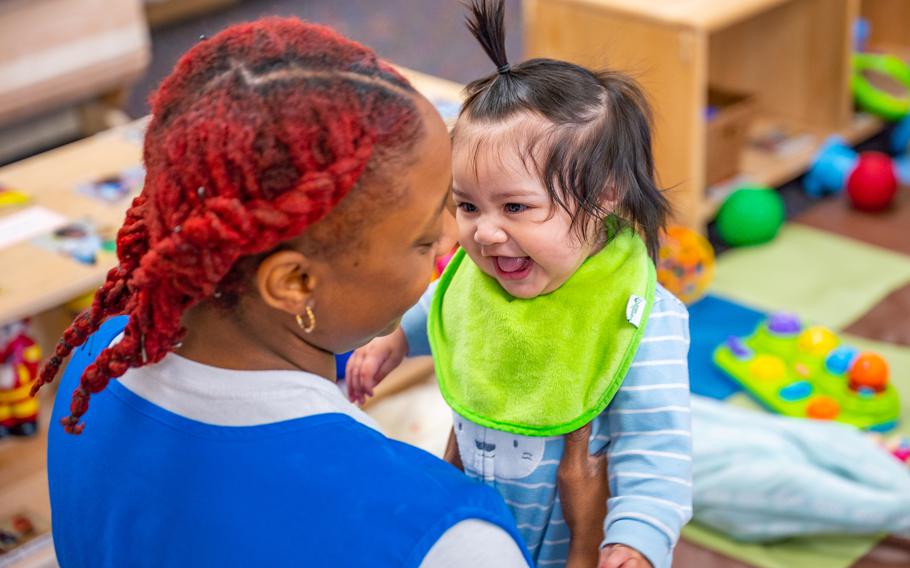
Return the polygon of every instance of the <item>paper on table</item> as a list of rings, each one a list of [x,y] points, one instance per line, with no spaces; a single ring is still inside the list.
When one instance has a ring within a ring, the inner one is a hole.
[[[39,206],[34,206],[0,217],[0,250],[25,240],[54,231],[68,222],[66,217],[46,208]]]

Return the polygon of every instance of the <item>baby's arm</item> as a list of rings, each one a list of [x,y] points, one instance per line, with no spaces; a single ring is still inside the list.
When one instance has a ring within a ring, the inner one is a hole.
[[[372,396],[374,387],[393,370],[400,365],[406,355],[414,356],[429,355],[430,351],[427,330],[427,318],[430,304],[436,287],[434,282],[421,297],[417,304],[403,315],[400,327],[387,336],[375,338],[366,345],[356,350],[347,363],[345,374],[349,400],[362,403],[368,396]]]
[[[665,568],[670,565],[672,552],[684,524],[692,517],[692,449],[687,357],[689,344],[688,315],[684,305],[659,286],[644,338],[622,386],[605,413],[609,430],[608,467],[611,494],[605,525],[605,548],[601,556],[601,568],[637,565],[628,560],[630,547],[641,554],[656,568]]]

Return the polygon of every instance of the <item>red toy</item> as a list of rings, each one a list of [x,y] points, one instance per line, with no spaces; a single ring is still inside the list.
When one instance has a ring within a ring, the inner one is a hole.
[[[40,357],[40,349],[36,343],[27,333],[27,322],[18,322],[0,327],[0,438],[9,435],[30,436],[37,432],[38,400],[30,395],[30,390],[37,376]]]
[[[847,179],[847,193],[854,208],[864,211],[873,212],[884,210],[890,205],[896,195],[898,184],[891,158],[885,154],[878,152],[864,152],[859,155],[857,164]]]

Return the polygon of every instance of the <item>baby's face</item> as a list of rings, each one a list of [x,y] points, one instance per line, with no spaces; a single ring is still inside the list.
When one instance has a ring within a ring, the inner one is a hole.
[[[460,245],[478,266],[514,297],[527,299],[552,292],[561,286],[599,246],[596,233],[580,240],[575,229],[571,228],[571,217],[564,209],[551,204],[546,189],[539,178],[528,171],[521,159],[517,144],[494,144],[495,151],[483,153],[483,142],[475,163],[475,143],[464,140],[472,134],[460,134],[456,140],[453,155],[453,194],[457,208],[456,217]]]

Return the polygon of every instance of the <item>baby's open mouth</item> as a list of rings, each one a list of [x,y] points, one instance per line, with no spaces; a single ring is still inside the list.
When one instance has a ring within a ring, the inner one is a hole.
[[[494,258],[494,262],[498,275],[502,278],[512,280],[516,280],[524,278],[529,274],[533,265],[533,261],[528,257],[512,257],[498,256]]]

